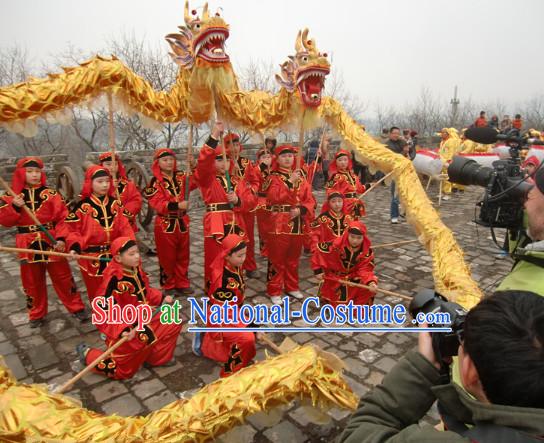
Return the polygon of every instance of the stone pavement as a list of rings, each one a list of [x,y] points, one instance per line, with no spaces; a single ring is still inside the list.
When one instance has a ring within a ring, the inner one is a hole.
[[[49,312],[46,324],[40,329],[29,329],[25,307],[25,300],[19,278],[19,266],[13,255],[0,254],[0,353],[19,380],[26,383],[62,384],[80,369],[74,347],[81,341],[104,347],[92,323],[82,324],[68,315],[49,285]],[[91,373],[77,383],[68,395],[80,399],[85,407],[101,413],[127,415],[146,414],[182,397],[186,397],[218,377],[219,369],[217,363],[192,355],[190,334],[181,333],[175,354],[177,364],[173,367],[141,369],[133,379],[125,381],[113,381]],[[410,334],[390,333],[303,333],[289,335],[298,343],[310,342],[338,355],[349,366],[345,376],[356,395],[361,396],[382,380],[399,358],[416,343],[416,337]],[[218,439],[223,442],[329,442],[343,430],[349,415],[345,410],[332,410],[329,423],[321,425],[313,424],[309,415],[297,402],[272,415],[257,414]],[[440,211],[443,220],[451,228],[464,251],[474,277],[486,292],[491,291],[511,267],[511,259],[498,259],[487,229],[473,224],[474,205],[481,193],[482,189],[472,188],[463,195],[454,196],[450,201],[443,202]],[[376,250],[376,272],[383,288],[411,295],[421,288],[433,287],[431,259],[417,242],[393,249],[387,248]],[[389,221],[390,190],[381,186],[366,197],[368,214],[366,221],[373,244],[386,243],[414,238],[414,229],[408,224],[391,225]],[[196,210],[192,212],[190,277],[197,296],[203,294],[202,285],[203,248],[201,210]],[[268,302],[264,294],[266,264],[260,259],[261,278],[249,280],[245,300],[254,303]],[[303,256],[300,272],[302,290],[315,296],[317,284],[308,265],[308,258]],[[158,286],[158,266],[156,258],[145,257],[144,265],[153,285]],[[424,421],[434,425],[437,421],[437,412],[432,410]],[[270,334],[270,338],[278,344],[283,340],[284,334]],[[73,269],[80,290],[84,292],[79,270]],[[263,359],[264,349],[259,347],[256,360]],[[13,244],[13,238],[5,238],[2,243]],[[430,191],[436,203],[436,188]],[[324,192],[318,192],[318,199],[322,200]],[[391,298],[377,298],[381,300],[398,301]]]

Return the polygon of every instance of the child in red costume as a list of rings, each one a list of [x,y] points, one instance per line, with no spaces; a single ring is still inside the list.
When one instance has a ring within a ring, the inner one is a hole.
[[[256,211],[256,215],[259,235],[260,249],[261,256],[266,256],[267,235],[271,228],[269,225],[270,221],[270,213],[266,209],[266,192],[264,189],[264,185],[269,175],[272,162],[272,153],[267,149],[262,148],[257,151],[257,163],[255,167],[256,172],[259,182],[258,190],[257,194],[258,198],[258,206]],[[275,139],[274,141],[274,148],[275,146]]]
[[[268,263],[267,292],[273,303],[280,304],[284,289],[287,294],[299,299],[304,298],[298,286],[298,268],[304,235],[304,224],[306,219],[313,220],[313,214],[314,202],[310,186],[303,176],[300,171],[295,171],[295,148],[289,145],[283,145],[276,148],[276,160],[273,165],[271,173],[267,180],[265,187],[267,194],[267,209],[270,213],[270,225],[271,229],[267,237],[269,241],[268,250]]]
[[[342,194],[337,191],[329,189],[327,192],[327,199],[323,204],[320,215],[311,223],[312,235],[312,251],[315,251],[316,246],[320,243],[332,241],[338,238],[342,237],[347,226],[353,219],[350,215],[345,213],[344,208],[344,199]]]
[[[240,179],[246,180],[256,194],[259,189],[259,173],[249,159],[240,155],[242,148],[239,135],[235,133],[230,133],[225,136],[223,141],[227,156],[231,161],[230,174]],[[243,266],[248,278],[252,278],[256,276],[257,265],[255,259],[255,242],[254,238],[256,207],[240,213],[244,221],[245,231],[246,237],[248,242],[246,260]]]
[[[105,343],[106,347],[110,347],[125,335],[130,336],[129,340],[116,349],[113,354],[98,363],[93,371],[114,379],[124,379],[131,378],[139,369],[142,365],[151,366],[169,366],[175,364],[173,357],[178,336],[182,328],[181,324],[163,324],[160,320],[160,313],[156,313],[144,327],[144,331],[136,331],[135,325],[122,323],[118,324],[108,323],[96,324],[98,330],[106,336]],[[108,302],[117,305],[122,309],[128,305],[138,306],[146,303],[154,308],[164,303],[173,303],[172,296],[164,296],[160,290],[150,287],[148,278],[141,265],[140,255],[135,241],[129,237],[120,237],[113,241],[111,248],[113,259],[104,272],[102,284],[98,292],[99,296],[105,297],[106,302],[100,311],[107,310]],[[103,351],[96,348],[91,348],[82,342],[75,348],[82,364],[86,366],[98,357]],[[103,320],[103,312],[95,312],[97,320]]]
[[[365,187],[354,173],[352,168],[352,164],[349,151],[341,149],[336,153],[334,161],[330,164],[328,173],[329,179],[326,185],[326,189],[334,190],[343,194],[345,201],[345,212],[349,214],[355,219],[365,215],[365,208],[363,203],[357,196],[365,191]]]
[[[209,284],[211,263],[222,250],[221,243],[222,239],[230,234],[237,234],[245,238],[245,226],[243,218],[243,214],[255,209],[257,202],[257,196],[248,182],[240,177],[231,175],[229,184],[225,171],[229,170],[230,162],[225,163],[222,156],[223,148],[217,144],[224,129],[224,124],[218,120],[215,124],[210,137],[200,151],[195,176],[206,206],[206,212],[203,219],[204,239],[204,280],[207,289]]]
[[[319,292],[320,297],[332,305],[346,304],[352,301],[355,305],[372,304],[375,293],[369,290],[341,284],[334,280],[346,280],[371,286],[377,286],[377,278],[374,273],[374,258],[367,232],[365,225],[359,221],[352,221],[342,236],[333,241],[318,244],[312,259],[312,268],[317,278],[322,281]]]
[[[113,195],[113,189],[111,177],[108,171],[103,166],[93,165],[86,170],[84,182],[81,193],[81,199],[74,209],[66,218],[62,227],[64,236],[71,254],[79,254],[95,256],[97,261],[79,259],[79,265],[90,302],[96,296],[103,279],[102,274],[111,256],[110,249],[112,240],[124,235],[134,239],[134,234],[118,200]]]
[[[48,309],[46,279],[46,271],[49,273],[53,286],[61,301],[69,312],[73,314],[81,321],[88,321],[88,315],[74,282],[68,262],[63,258],[40,254],[39,251],[65,251],[65,240],[58,232],[57,226],[62,224],[68,212],[66,205],[60,194],[46,186],[46,177],[43,171],[44,165],[41,159],[34,157],[27,157],[18,161],[12,180],[12,189],[17,196],[16,198],[4,195],[0,199],[0,224],[7,227],[17,226],[16,247],[37,250],[34,254],[19,254],[21,280],[27,299],[27,309],[31,327],[35,328],[43,324]],[[25,204],[35,215],[40,222],[56,241],[55,245],[23,208]]]
[[[212,305],[235,304],[242,307],[244,300],[245,281],[243,275],[242,266],[246,258],[247,245],[243,238],[235,234],[230,234],[223,239],[221,252],[212,263],[211,276],[211,282],[209,290],[209,303]],[[255,356],[256,352],[255,346],[256,334],[252,332],[205,332],[202,339],[202,333],[195,334],[193,341],[193,350],[197,356],[204,356],[223,364],[220,375],[225,377],[247,366]],[[210,327],[245,327],[244,323],[228,325],[207,324]]]
[[[114,169],[113,157],[111,152],[104,152],[99,155],[99,163],[109,171],[111,175],[116,177],[116,183],[113,184],[115,192],[114,196],[120,198],[123,208],[123,214],[127,217],[134,232],[137,232],[136,218],[142,207],[142,196],[138,188],[133,181],[128,179],[124,165],[116,153],[115,170]]]
[[[184,295],[193,294],[188,277],[188,269],[190,256],[189,217],[187,212],[189,192],[196,188],[196,184],[192,175],[178,170],[175,154],[170,148],[161,148],[156,150],[152,167],[153,177],[144,194],[157,214],[154,229],[156,247],[161,271],[160,276],[160,282],[163,290],[173,290]]]

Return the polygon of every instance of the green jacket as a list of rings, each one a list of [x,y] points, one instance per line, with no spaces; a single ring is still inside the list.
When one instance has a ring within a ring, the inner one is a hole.
[[[521,259],[517,262],[510,273],[506,276],[497,289],[498,290],[522,290],[531,291],[544,296],[544,241],[529,243],[525,248],[517,248],[515,253],[519,256],[523,256],[540,260],[540,264],[534,263]]]
[[[471,398],[460,388],[453,384],[439,385],[442,377],[437,369],[418,352],[410,350],[384,378],[382,384],[376,387],[362,398],[358,409],[351,418],[339,441],[347,443],[377,443],[386,442],[391,443],[470,442],[470,439],[450,431],[439,431],[428,425],[420,426],[418,424],[437,398],[445,410],[455,418],[466,424],[473,424],[475,420],[510,427],[533,436],[544,435],[544,409],[535,409],[485,404]]]

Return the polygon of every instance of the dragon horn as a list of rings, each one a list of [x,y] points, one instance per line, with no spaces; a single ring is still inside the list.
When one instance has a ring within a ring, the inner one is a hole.
[[[189,25],[191,21],[191,18],[189,12],[189,2],[190,1],[186,0],[185,4],[184,13],[184,19],[186,24]]]
[[[209,19],[208,5],[207,1],[204,6],[203,12],[202,15],[202,21],[205,21]]]
[[[302,52],[304,50],[301,39],[301,32],[299,29],[299,32],[298,32],[295,44],[295,49],[297,53]]]
[[[316,49],[310,44],[308,44],[308,37],[309,29],[307,28],[305,28],[302,33],[301,40],[303,45],[306,50],[311,51],[312,49]]]

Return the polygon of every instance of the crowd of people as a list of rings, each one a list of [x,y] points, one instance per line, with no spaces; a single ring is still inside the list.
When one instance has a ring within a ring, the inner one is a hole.
[[[79,201],[70,211],[57,191],[47,187],[43,161],[35,157],[22,158],[17,164],[12,184],[15,197],[6,195],[0,199],[0,225],[17,228],[16,247],[36,251],[20,253],[22,285],[26,295],[30,325],[34,328],[44,325],[47,313],[46,270],[65,308],[81,321],[88,321],[89,315],[74,282],[67,259],[77,260],[91,308],[105,310],[110,303],[120,306],[147,304],[153,306],[174,302],[172,295],[189,295],[194,293],[187,273],[190,260],[189,195],[198,188],[206,207],[202,222],[204,238],[204,288],[212,304],[243,304],[246,278],[260,278],[255,258],[257,253],[267,258],[266,291],[272,304],[281,304],[284,295],[298,299],[305,298],[299,287],[298,267],[303,249],[311,256],[311,266],[320,282],[320,296],[330,304],[372,304],[376,282],[371,244],[361,218],[366,212],[360,196],[366,189],[353,170],[351,153],[343,149],[338,150],[328,164],[325,201],[319,213],[312,186],[316,172],[323,172],[321,156],[306,164],[297,147],[287,144],[276,146],[276,139],[269,138],[258,152],[254,163],[244,156],[239,136],[234,133],[224,134],[224,124],[217,121],[191,172],[180,171],[173,150],[162,148],[155,150],[151,169],[154,176],[142,194],[128,177],[121,159],[110,152],[101,153],[98,163],[86,170]],[[180,325],[159,324],[156,317],[141,331],[136,331],[133,324],[96,324],[108,348],[123,337],[128,338],[114,354],[98,364],[94,370],[112,378],[129,378],[144,364],[153,366],[171,364]],[[256,334],[240,332],[195,334],[194,352],[220,362],[224,377],[247,365],[255,355]],[[155,211],[154,236],[160,271],[160,290],[151,287],[142,265],[135,234],[137,230],[136,217],[142,206],[143,197]],[[82,343],[76,348],[81,361],[86,366],[101,352]],[[369,286],[364,288],[341,284],[339,280]],[[50,251],[66,253],[68,257],[50,256]],[[259,237],[260,248],[256,252],[255,231]]]

